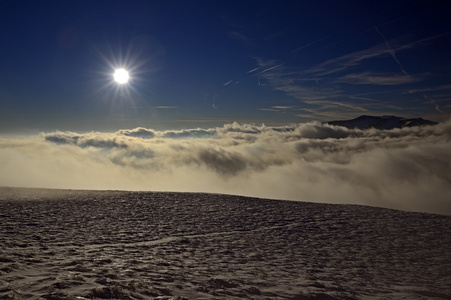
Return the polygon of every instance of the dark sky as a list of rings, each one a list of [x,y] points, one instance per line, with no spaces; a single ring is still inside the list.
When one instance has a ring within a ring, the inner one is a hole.
[[[438,121],[447,120],[450,115],[451,34],[450,9],[446,1],[151,1],[22,1],[2,0],[0,4],[0,133],[13,133],[40,130],[109,131],[140,126],[157,129],[207,127],[233,122],[279,124],[352,118],[361,115],[397,115],[407,117],[422,117]],[[114,70],[121,67],[130,72],[130,81],[122,86],[113,81]]]

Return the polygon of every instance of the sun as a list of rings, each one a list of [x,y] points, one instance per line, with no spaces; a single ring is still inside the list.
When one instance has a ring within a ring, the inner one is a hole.
[[[129,72],[126,70],[122,68],[118,69],[116,69],[114,75],[113,75],[116,82],[120,84],[124,84],[128,82],[129,80]]]

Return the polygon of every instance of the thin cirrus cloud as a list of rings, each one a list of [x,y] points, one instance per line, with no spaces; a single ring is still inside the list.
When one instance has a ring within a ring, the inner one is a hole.
[[[314,104],[316,108],[304,108],[300,110],[305,112],[296,114],[300,117],[310,119],[315,119],[319,117],[324,117],[328,119],[337,119],[345,117],[348,118],[353,118],[356,112],[365,113],[369,111],[367,109],[359,105],[348,102],[332,101],[323,100],[319,101],[317,100],[312,101],[305,101],[306,104]]]
[[[324,100],[322,101],[305,101],[306,103],[311,104],[316,104],[320,105],[325,109],[335,109],[340,107],[345,108],[351,109],[354,111],[365,112],[369,111],[367,109],[358,105],[350,103],[335,101],[328,101]]]
[[[396,85],[409,84],[421,81],[422,77],[418,76],[414,76],[403,74],[381,74],[369,72],[363,72],[361,73],[356,73],[348,74],[337,79],[336,82],[339,82],[353,84],[381,85]]]
[[[294,107],[292,106],[274,106],[271,108],[284,110],[286,109],[290,109]]]
[[[447,91],[451,91],[451,85],[439,85],[441,86],[437,86],[417,89],[410,89],[405,93],[411,94],[429,92],[438,92]]]
[[[159,109],[175,109],[178,107],[174,106],[156,106],[152,108]]]
[[[378,45],[362,50],[353,52],[345,55],[322,62],[302,71],[284,69],[282,64],[278,63],[276,66],[268,67],[268,63],[260,60],[258,60],[259,65],[266,67],[265,71],[261,73],[264,77],[274,83],[276,88],[282,83],[307,82],[322,80],[327,76],[342,72],[353,67],[361,65],[364,61],[390,54],[391,50],[386,47],[385,44],[378,44]],[[264,74],[273,69],[277,72],[271,72],[268,74]],[[334,77],[328,77],[333,81]],[[296,80],[292,80],[295,75]],[[291,78],[291,82],[287,80]]]
[[[383,131],[372,129],[364,131],[347,129],[315,122],[279,127],[232,123],[218,128],[159,131],[143,128],[106,133],[102,132],[81,133],[67,132],[50,132],[35,136],[0,139],[0,161],[3,171],[0,175],[1,185],[16,186],[85,189],[106,189],[228,193],[259,197],[333,203],[353,203],[409,210],[451,214],[449,199],[451,192],[451,176],[449,172],[451,165],[451,121],[434,126],[416,127]]]
[[[360,65],[367,60],[389,55],[393,57],[394,53],[407,50],[421,45],[436,39],[438,39],[451,34],[451,32],[435,35],[408,43],[404,43],[399,39],[394,39],[389,41],[384,38],[384,43],[373,46],[366,49],[349,53],[342,56],[325,61],[314,66],[307,71],[308,74],[319,76],[325,76],[341,72]],[[396,63],[400,64],[399,60],[395,57]],[[401,66],[404,75],[408,75]]]
[[[288,111],[296,108],[293,106],[273,106],[270,108],[260,108],[260,110],[267,111],[278,111],[276,112],[283,111],[281,112],[285,111]]]
[[[353,86],[364,85],[375,87],[368,94],[374,93],[376,99],[382,98],[378,93],[377,87],[398,86],[400,87],[391,94],[391,101],[378,101],[387,106],[379,108],[382,113],[391,111],[391,107],[397,100],[396,95],[407,95],[412,88],[408,86],[422,82],[430,77],[428,73],[414,74],[409,74],[396,54],[400,52],[424,45],[436,39],[442,38],[449,33],[432,36],[411,42],[401,38],[388,40],[382,35],[382,42],[362,50],[358,50],[305,67],[297,66],[291,63],[284,63],[280,61],[256,59],[257,68],[253,69],[253,76],[257,76],[273,89],[280,91],[300,101],[298,108],[307,109],[320,112],[307,117],[323,118],[324,101],[336,102],[349,105],[337,105],[334,114],[340,118],[348,117],[353,105],[356,109],[353,116],[361,111],[367,111],[374,104],[374,100],[356,102],[356,97],[360,95]],[[379,59],[393,57],[393,62],[399,65],[401,70],[397,72],[372,71],[375,62]],[[302,117],[307,114],[297,114]]]
[[[328,60],[313,67],[308,70],[308,73],[313,74],[317,76],[324,76],[334,74],[359,65],[363,63],[366,59],[367,60],[383,56],[391,53],[391,50],[387,48],[385,44],[379,44],[363,50],[357,51],[332,59]]]

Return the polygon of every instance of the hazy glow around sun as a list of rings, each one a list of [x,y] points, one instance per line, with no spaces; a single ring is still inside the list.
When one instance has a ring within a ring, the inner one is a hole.
[[[127,83],[129,79],[129,75],[128,71],[122,68],[118,69],[116,69],[114,75],[114,79],[117,83],[122,84]]]

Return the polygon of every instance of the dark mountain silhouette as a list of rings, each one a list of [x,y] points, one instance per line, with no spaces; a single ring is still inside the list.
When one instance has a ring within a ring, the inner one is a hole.
[[[348,120],[340,120],[325,122],[323,123],[331,125],[342,126],[351,129],[359,129],[363,130],[365,129],[374,128],[383,130],[387,130],[397,128],[409,127],[429,125],[435,125],[438,123],[420,118],[408,118],[410,119],[394,116],[370,116],[364,115],[354,119]]]

